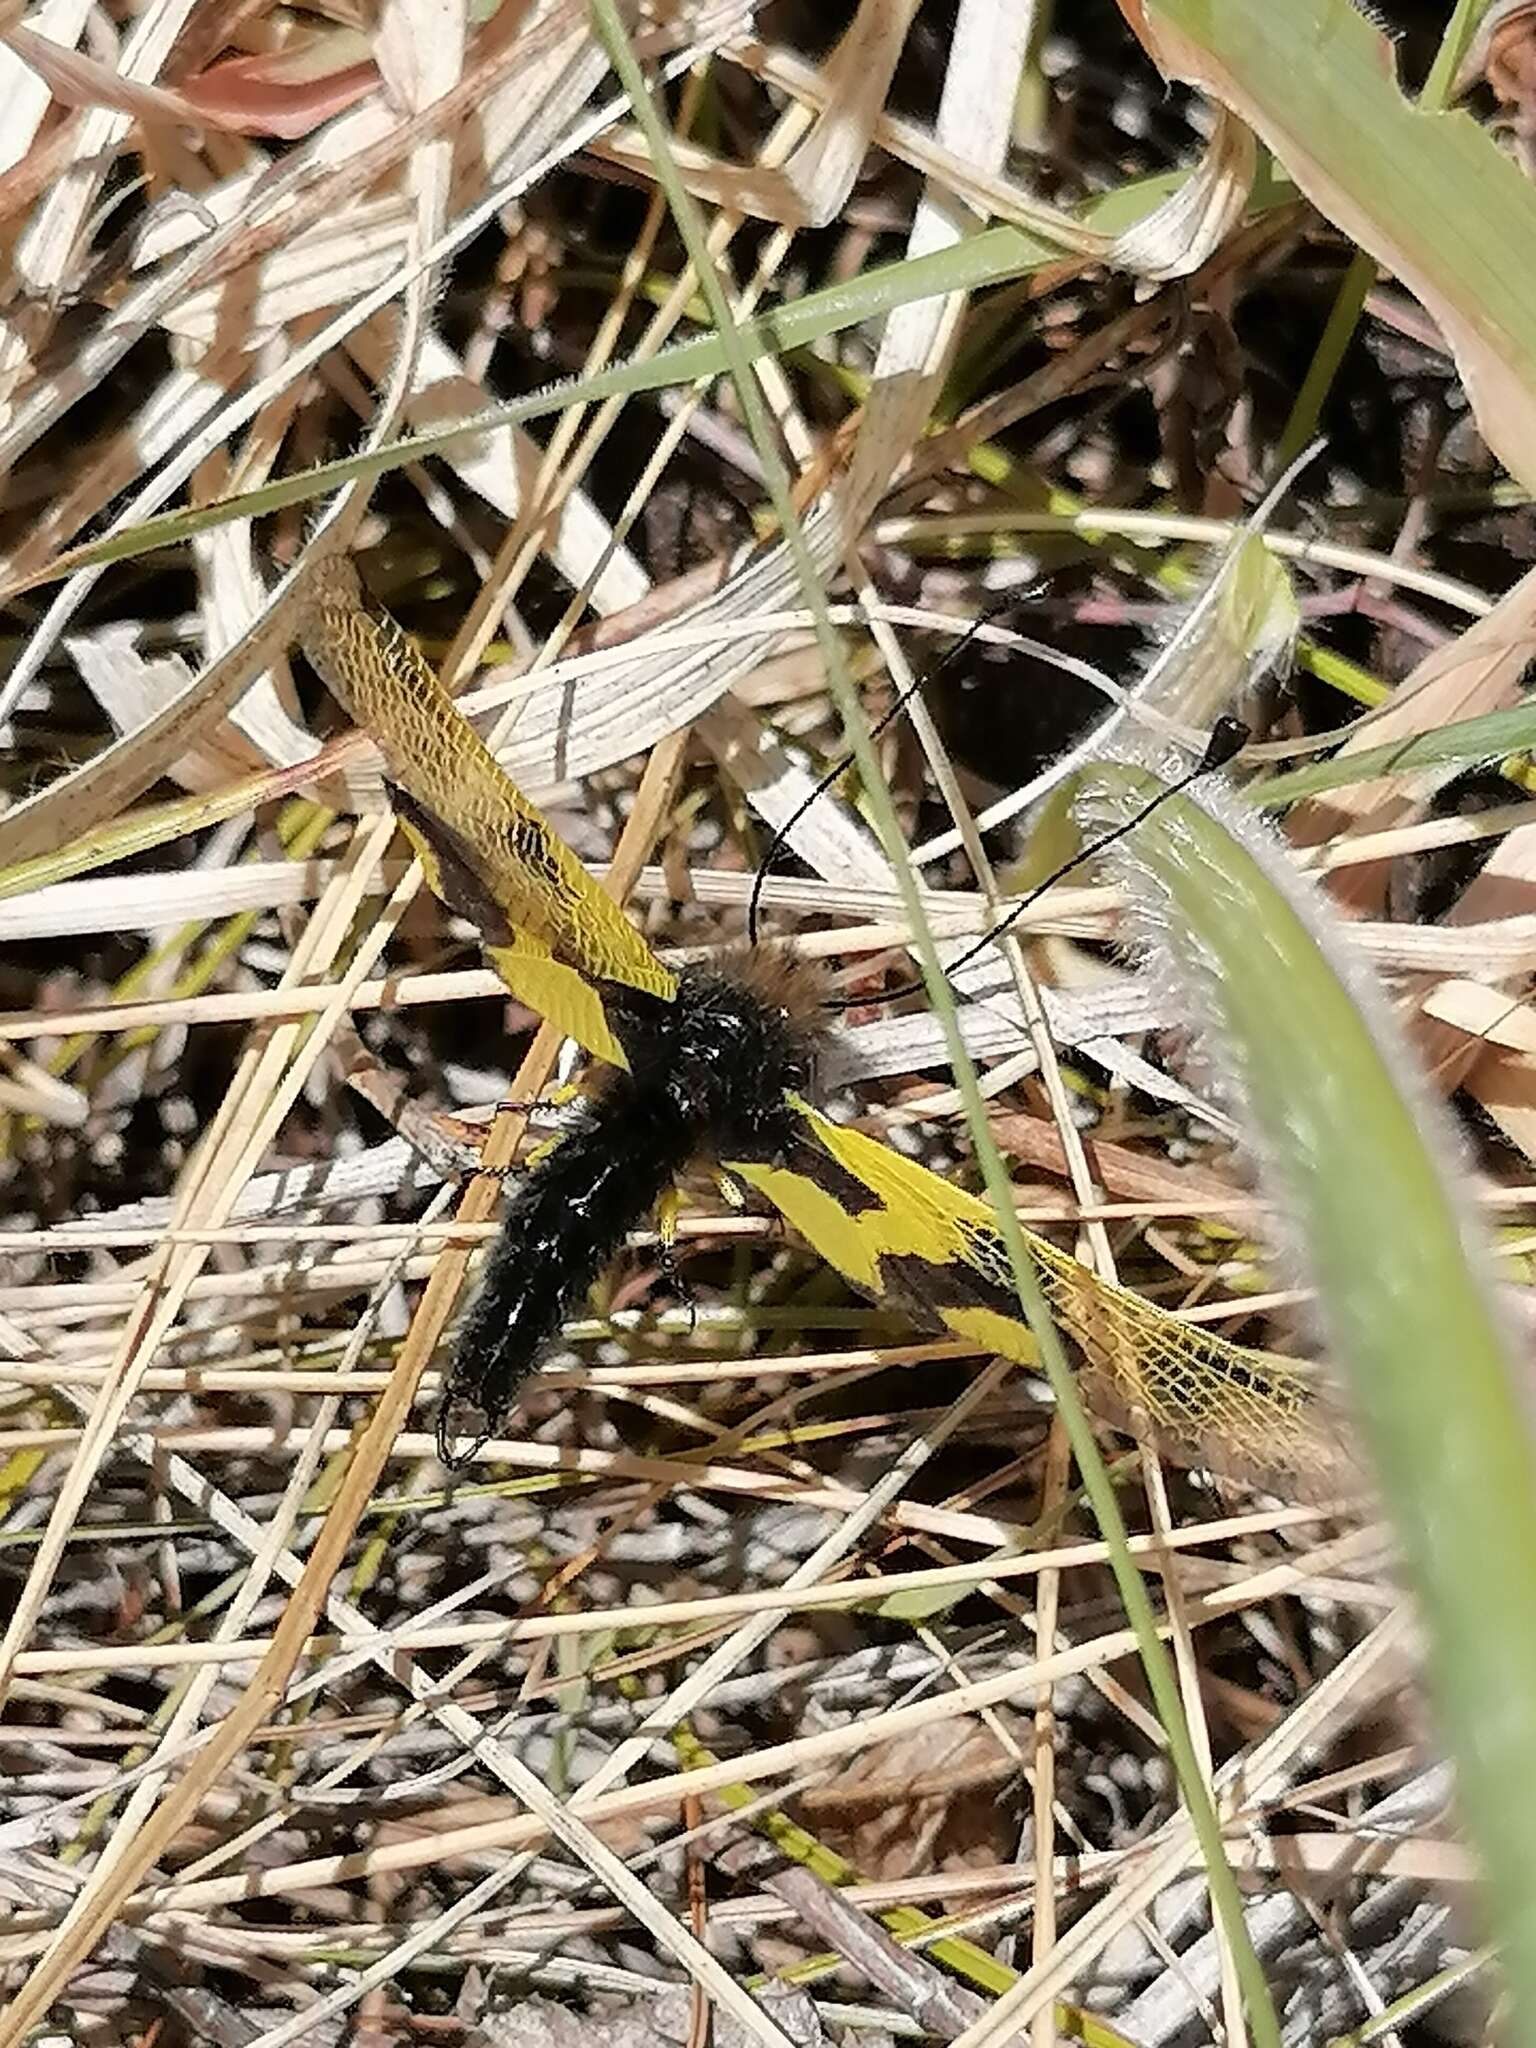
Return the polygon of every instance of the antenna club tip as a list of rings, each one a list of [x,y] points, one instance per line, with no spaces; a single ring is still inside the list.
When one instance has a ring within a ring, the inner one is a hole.
[[[1215,721],[1197,772],[1202,774],[1216,771],[1229,765],[1237,756],[1250,738],[1250,728],[1245,722],[1231,714],[1224,714]]]

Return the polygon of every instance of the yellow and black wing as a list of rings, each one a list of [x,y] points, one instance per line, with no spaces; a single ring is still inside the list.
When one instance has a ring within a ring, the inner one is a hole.
[[[418,649],[389,614],[365,601],[355,568],[344,558],[321,563],[306,589],[301,638],[308,659],[356,722],[377,743],[397,792],[397,808],[435,895],[477,927],[493,965],[516,996],[601,1060],[626,1064],[593,983],[616,983],[669,1000],[677,982],[618,906],[594,881],[537,808],[524,798],[440,684]]]
[[[309,658],[381,750],[401,796],[400,807],[435,893],[480,929],[489,957],[514,993],[603,1060],[628,1064],[603,1007],[602,983],[672,1000],[675,978],[495,761],[396,622],[363,602],[350,564],[330,564],[311,595],[303,639]],[[1238,1475],[1330,1485],[1348,1476],[1336,1422],[1303,1369],[1185,1324],[1140,1297],[1102,1280],[1039,1235],[1025,1232],[1053,1312],[1080,1352],[1088,1398],[1106,1421],[1145,1429],[1169,1455]],[[989,1206],[856,1130],[833,1123],[793,1097],[795,1140],[779,1163],[721,1161],[771,1202],[815,1250],[863,1293],[900,1304],[919,1323],[1031,1367],[1039,1355],[1017,1299],[1006,1252]]]
[[[1023,1231],[1053,1315],[1079,1352],[1087,1398],[1102,1420],[1141,1432],[1179,1461],[1262,1482],[1290,1474],[1317,1487],[1348,1483],[1350,1468],[1335,1420],[1319,1397],[1315,1378],[1287,1360],[1231,1343],[1218,1334],[1184,1323],[1130,1291],[1103,1280],[1037,1233]],[[1008,1256],[989,1205],[857,1130],[838,1125],[801,1103],[802,1141],[784,1165],[733,1164],[732,1171],[765,1196],[821,1255],[866,1295],[900,1304],[919,1326],[949,1334],[1028,1367],[1038,1365],[1038,1347],[1023,1318]]]

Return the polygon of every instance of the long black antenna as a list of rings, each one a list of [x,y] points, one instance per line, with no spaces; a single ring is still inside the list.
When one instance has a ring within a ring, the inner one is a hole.
[[[943,656],[902,690],[870,731],[870,741],[877,739],[900,714],[909,701],[948,671],[985,626],[1032,597],[1040,586],[1034,584],[1010,593],[982,610]],[[843,756],[816,783],[774,833],[758,866],[748,904],[747,929],[749,946],[757,946],[762,892],[778,857],[795,826],[817,800],[845,773],[855,757],[851,752]]]
[[[1251,736],[1247,724],[1225,713],[1214,724],[1201,758],[1189,771],[1161,790],[1124,822],[1065,861],[1015,903],[1005,918],[944,970],[948,979],[1009,931],[1029,907],[1049,888],[1136,828],[1161,805],[1203,777],[1230,764]],[[1321,435],[1294,457],[1243,525],[1242,538],[1262,534],[1269,518],[1296,480],[1327,444]],[[755,879],[749,907],[749,933],[755,944],[757,911],[763,883],[785,836],[813,801],[847,768],[845,759],[822,780],[776,834]],[[982,612],[940,663],[905,690],[873,731],[877,736],[914,693],[943,672],[986,622],[1030,592],[1024,592]],[[830,1001],[824,1007],[837,1012],[874,1000],[886,1002],[924,991],[925,981],[916,979],[876,998],[852,997]],[[1219,573],[1202,603],[1211,600],[1222,577]]]
[[[1093,859],[1134,830],[1165,803],[1202,778],[1227,766],[1246,744],[1251,731],[1243,721],[1224,713],[1215,723],[1201,758],[1184,774],[1158,790],[1128,818],[1062,862],[1015,903],[1006,916],[944,970],[948,980],[1002,937],[1041,895],[1083,864]],[[924,990],[926,985],[920,977],[876,997],[852,996],[829,1001],[823,1006],[836,1012],[874,1002],[886,1003]]]

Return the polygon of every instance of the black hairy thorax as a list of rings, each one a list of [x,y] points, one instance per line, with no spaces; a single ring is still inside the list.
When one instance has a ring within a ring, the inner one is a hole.
[[[786,1091],[802,1092],[811,1085],[816,1048],[825,1028],[819,1009],[819,986],[805,966],[776,948],[744,951],[684,971],[672,1002],[610,984],[604,991],[605,1008],[630,1062],[630,1073],[616,1072],[606,1079],[602,1095],[627,1095],[660,1121],[670,1117],[692,1138],[694,1153],[756,1161],[771,1158],[782,1149],[795,1119],[784,1099]]]
[[[793,1142],[797,1117],[785,1094],[808,1090],[825,1021],[818,975],[780,949],[763,946],[683,971],[672,1001],[609,983],[601,988],[607,1014],[630,1067],[611,1070],[548,1154],[525,1176],[512,1199],[463,1329],[438,1419],[438,1443],[446,1462],[461,1463],[496,1430],[568,1312],[680,1175],[697,1159],[769,1163],[784,1157]],[[461,1433],[471,1438],[468,1451],[453,1449]]]

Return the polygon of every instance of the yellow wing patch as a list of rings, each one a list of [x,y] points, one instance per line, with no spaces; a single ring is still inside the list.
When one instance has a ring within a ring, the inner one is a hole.
[[[670,1000],[677,983],[613,899],[598,887],[538,810],[524,798],[440,685],[414,644],[388,614],[366,606],[352,563],[332,558],[318,567],[307,590],[301,636],[307,657],[359,726],[373,737],[404,797],[402,816],[436,895],[479,926],[495,966],[513,991],[601,1059],[625,1064],[590,982],[616,982]]]
[[[861,1132],[830,1122],[805,1102],[795,1103],[808,1130],[823,1152],[860,1182],[878,1204],[855,1212],[796,1168],[731,1163],[731,1170],[767,1197],[806,1238],[854,1284],[872,1293],[881,1291],[880,1260],[909,1255],[939,1266],[970,1259],[972,1243],[964,1225],[991,1218],[985,1206]]]

